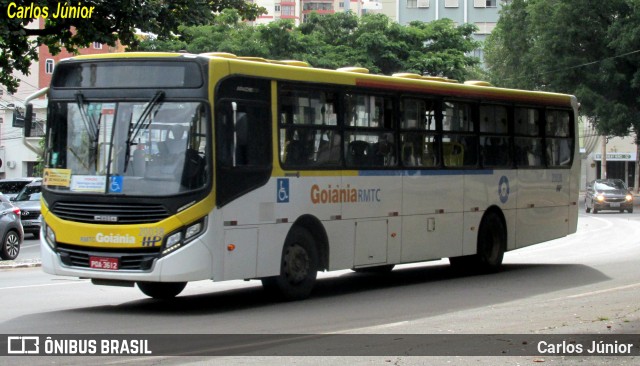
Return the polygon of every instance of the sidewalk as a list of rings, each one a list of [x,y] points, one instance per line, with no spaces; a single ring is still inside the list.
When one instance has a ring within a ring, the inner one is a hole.
[[[41,259],[17,259],[15,260],[0,260],[0,270],[5,269],[20,268],[37,267],[41,267]]]

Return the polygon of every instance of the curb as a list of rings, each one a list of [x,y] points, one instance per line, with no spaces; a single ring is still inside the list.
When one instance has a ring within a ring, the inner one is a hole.
[[[0,260],[0,269],[26,268],[41,267],[41,260],[37,259],[25,260],[6,260],[8,261]]]

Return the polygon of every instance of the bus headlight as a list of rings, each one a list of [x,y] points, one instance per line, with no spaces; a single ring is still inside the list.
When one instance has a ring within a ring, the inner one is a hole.
[[[182,228],[175,232],[167,236],[163,247],[162,254],[163,256],[168,254],[178,249],[185,244],[193,240],[203,233],[205,228],[206,217],[202,219]]]
[[[44,235],[45,240],[49,246],[53,249],[55,249],[56,245],[56,237],[55,233],[52,229],[52,228],[48,226],[44,220],[41,220],[41,225]]]

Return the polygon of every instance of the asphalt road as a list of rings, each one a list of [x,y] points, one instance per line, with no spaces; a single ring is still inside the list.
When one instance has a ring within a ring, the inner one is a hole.
[[[0,316],[0,328],[4,334],[76,334],[81,333],[142,334],[209,333],[258,334],[415,334],[640,334],[640,213],[628,214],[611,213],[587,214],[581,211],[578,233],[566,238],[507,253],[503,272],[489,275],[467,276],[452,272],[446,260],[417,265],[402,265],[388,275],[357,274],[346,270],[322,274],[312,298],[302,302],[278,303],[264,293],[258,281],[213,283],[208,281],[192,282],[175,301],[161,302],[145,297],[137,289],[93,286],[87,280],[50,276],[41,272],[39,268],[25,268],[0,271],[0,292],[4,306]],[[309,357],[203,357],[101,358],[100,363],[179,364],[279,364],[294,363],[298,365],[333,364],[379,365],[398,364],[509,364],[640,364],[640,359],[632,357],[427,357],[409,357],[400,355],[384,357],[327,357],[320,359]],[[48,364],[61,358],[10,358],[13,364]],[[66,359],[65,363],[87,363],[85,358]]]

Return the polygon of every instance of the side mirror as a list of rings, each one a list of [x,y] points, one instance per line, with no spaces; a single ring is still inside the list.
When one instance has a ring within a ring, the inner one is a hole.
[[[31,137],[31,133],[33,116],[33,105],[31,104],[27,104],[26,107],[24,119],[24,137]]]

